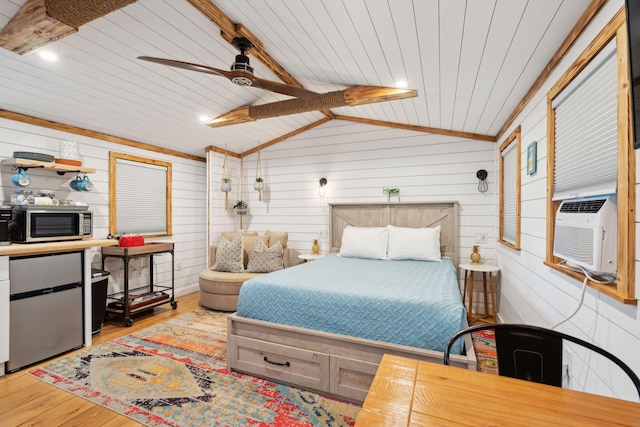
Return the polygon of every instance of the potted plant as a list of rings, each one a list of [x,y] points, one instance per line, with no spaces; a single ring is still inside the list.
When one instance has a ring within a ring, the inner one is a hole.
[[[227,177],[222,177],[221,191],[227,193],[231,191],[231,179]]]
[[[263,190],[265,185],[264,181],[262,177],[256,177],[254,184],[254,189],[258,191],[259,191]]]
[[[248,203],[242,200],[237,200],[233,207],[236,211],[237,215],[244,215],[246,214],[248,209]]]
[[[398,198],[398,202],[400,202],[400,189],[398,188],[383,188],[383,192],[384,192],[387,194],[388,198],[388,202],[390,202],[390,199],[392,195],[397,196]]]

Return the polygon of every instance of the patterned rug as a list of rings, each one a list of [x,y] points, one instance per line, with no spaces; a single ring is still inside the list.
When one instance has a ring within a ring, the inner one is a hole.
[[[495,336],[494,329],[486,330],[471,333],[474,350],[476,354],[477,364],[477,370],[479,371],[497,374],[498,370],[497,355],[496,351]]]
[[[202,310],[193,312],[101,345],[93,347],[28,372],[33,376],[126,416],[148,426],[296,426],[353,426],[361,406],[340,401],[254,377],[230,372],[226,368],[226,315]]]

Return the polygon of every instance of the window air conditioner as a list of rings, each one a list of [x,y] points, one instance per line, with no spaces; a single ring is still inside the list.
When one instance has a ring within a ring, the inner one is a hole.
[[[617,270],[617,200],[615,196],[603,196],[562,201],[556,215],[553,255],[564,259],[567,263],[583,267],[593,272],[615,274]]]

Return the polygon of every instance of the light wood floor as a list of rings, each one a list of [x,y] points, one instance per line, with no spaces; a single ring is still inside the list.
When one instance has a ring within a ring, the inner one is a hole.
[[[142,425],[128,418],[34,378],[26,374],[33,366],[0,378],[0,426],[6,427],[23,426],[93,426],[139,426]],[[115,319],[104,324],[100,334],[93,336],[92,345],[97,345],[155,324],[199,308],[199,291],[176,298],[179,307],[173,311],[168,303],[155,307],[153,315],[147,314],[136,316],[132,327],[124,327],[121,320]],[[65,357],[74,353],[70,352],[60,357]],[[51,360],[42,363],[48,364]]]

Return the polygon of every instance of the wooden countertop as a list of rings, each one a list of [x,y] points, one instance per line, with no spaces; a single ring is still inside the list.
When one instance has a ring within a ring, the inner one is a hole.
[[[387,354],[383,358],[356,422],[356,427],[375,426],[391,427],[395,426],[458,425],[493,426],[588,426],[596,425],[637,426],[640,419],[640,403],[617,399],[521,380]]]
[[[118,241],[114,239],[88,239],[84,240],[79,240],[41,243],[13,244],[5,246],[0,246],[0,256],[20,256],[69,251],[76,250],[80,250],[92,247],[104,247],[117,245]]]

